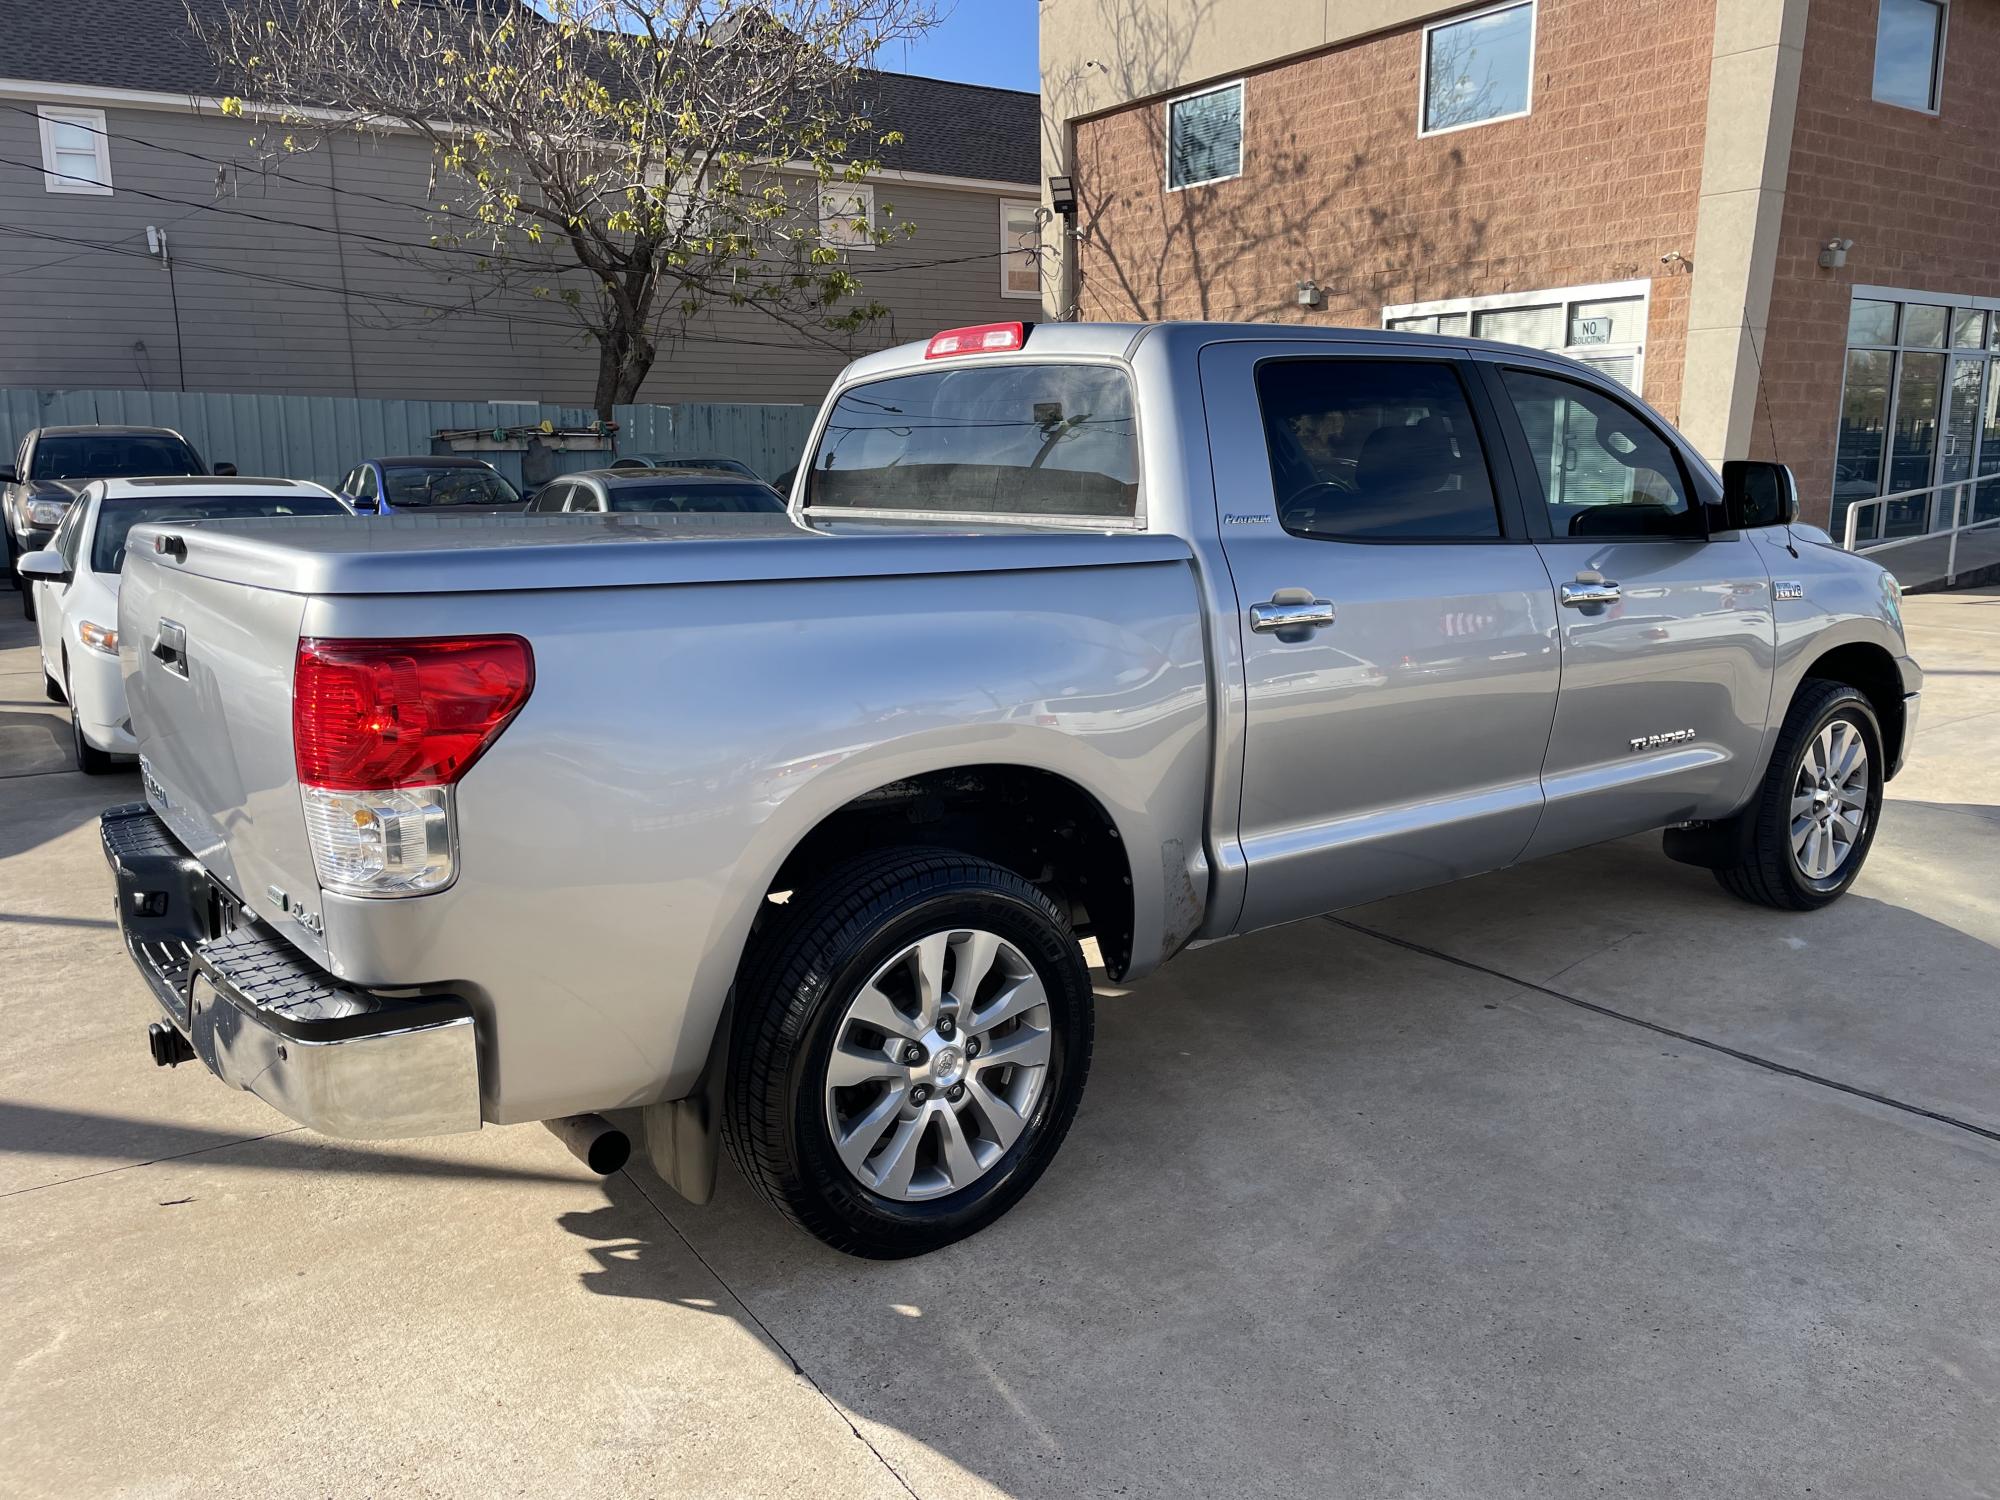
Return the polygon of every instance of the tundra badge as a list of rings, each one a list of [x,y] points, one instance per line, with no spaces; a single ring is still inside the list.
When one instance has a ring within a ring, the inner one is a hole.
[[[1632,751],[1641,751],[1658,748],[1669,745],[1693,741],[1697,736],[1693,727],[1680,730],[1633,738],[1628,742]]]

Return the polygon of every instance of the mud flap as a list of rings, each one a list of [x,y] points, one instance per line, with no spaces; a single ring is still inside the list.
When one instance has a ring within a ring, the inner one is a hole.
[[[706,1204],[713,1197],[718,1165],[723,1083],[727,1068],[729,1040],[733,1029],[733,994],[719,1018],[709,1054],[692,1092],[684,1098],[647,1105],[641,1112],[641,1129],[648,1157],[655,1173],[679,1195],[695,1206]]]

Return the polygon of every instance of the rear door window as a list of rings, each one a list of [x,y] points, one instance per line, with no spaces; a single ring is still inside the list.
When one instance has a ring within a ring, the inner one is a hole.
[[[1118,367],[1077,364],[993,364],[938,368],[852,387],[838,396],[812,458],[805,493],[809,509],[1129,519],[1137,514],[1139,472],[1135,412],[1129,377]]]
[[[1468,399],[1458,373],[1450,362],[1349,358],[1272,359],[1259,366],[1256,379],[1280,524],[1294,536],[1334,540],[1391,541],[1484,540],[1502,536],[1495,493]]]

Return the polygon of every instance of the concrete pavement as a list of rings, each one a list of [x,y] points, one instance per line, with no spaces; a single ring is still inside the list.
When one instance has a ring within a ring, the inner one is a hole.
[[[195,1069],[154,1070],[141,1043],[153,1007],[115,941],[92,819],[137,782],[68,772],[62,711],[44,703],[28,630],[0,611],[0,1379],[0,1492],[27,1495],[667,1494],[671,1495],[1993,1495],[2000,1479],[2000,923],[2000,591],[1908,600],[1914,649],[1930,671],[1921,738],[1857,890],[1828,912],[1795,918],[1745,908],[1641,838],[1193,953],[1102,1009],[1095,1076],[1057,1165],[1018,1210],[980,1237],[924,1260],[879,1266],[838,1257],[783,1225],[727,1171],[716,1204],[693,1210],[641,1171],[598,1182],[533,1126],[405,1145],[350,1147],[314,1137]]]

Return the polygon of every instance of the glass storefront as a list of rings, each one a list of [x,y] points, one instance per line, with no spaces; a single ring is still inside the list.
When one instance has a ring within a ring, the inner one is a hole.
[[[1389,330],[1472,336],[1568,355],[1594,368],[1636,392],[1640,390],[1646,334],[1649,282],[1637,282],[1484,296],[1384,308],[1383,326]]]
[[[1865,512],[1856,536],[1861,540],[1913,535],[1950,524],[1956,502],[1960,521],[2000,517],[2000,313],[1988,298],[1959,299],[1915,293],[1881,294],[1860,288],[1851,301],[1834,481],[1832,527],[1836,539],[1844,534],[1846,509],[1857,500],[1924,490]]]

